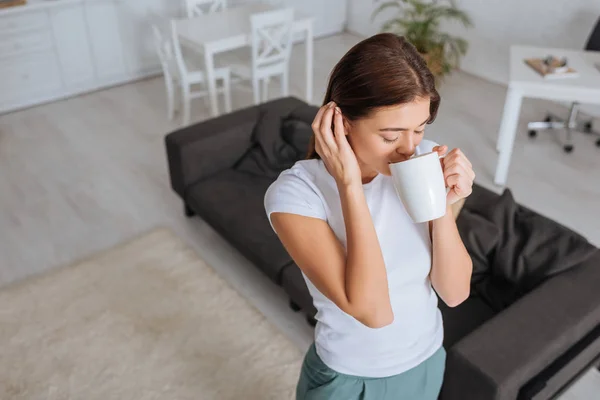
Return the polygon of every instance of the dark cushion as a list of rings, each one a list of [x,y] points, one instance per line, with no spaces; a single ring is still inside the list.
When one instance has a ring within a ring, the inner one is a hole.
[[[481,228],[485,223],[461,226],[461,236],[474,261],[474,269],[477,273],[474,289],[497,311],[507,307],[528,292],[550,277],[574,267],[591,256],[596,249],[582,236],[563,226],[516,203],[510,191],[507,188],[501,196],[488,197],[485,205],[479,204],[475,207],[471,207],[472,202],[466,202],[465,208],[498,227],[499,235],[495,236],[490,228]],[[475,235],[469,236],[469,229],[485,232],[483,236]],[[488,265],[476,265],[479,261],[487,259]]]
[[[272,180],[229,169],[219,173],[190,187],[186,194],[186,202],[209,224],[245,256],[277,283],[280,283],[280,274],[283,267],[292,261],[268,222],[264,208],[264,195]]]
[[[254,128],[252,136],[252,145],[247,152],[233,168],[239,171],[275,179],[282,170],[290,168],[298,159],[302,158],[302,152],[282,137],[282,132],[284,121],[289,119],[299,121],[308,116],[313,108],[299,101],[282,102],[272,103],[267,106],[262,106],[258,121]]]
[[[238,171],[274,179],[278,176],[281,171],[285,169],[290,168],[297,159],[297,150],[281,137],[281,130],[283,117],[278,109],[266,109],[261,114],[253,132],[253,144],[246,153],[234,167]]]
[[[447,306],[440,298],[438,305],[442,314],[444,327],[444,346],[447,350],[464,337],[470,333],[486,321],[493,317],[496,313],[486,302],[476,295],[473,295],[459,305],[453,308]]]
[[[282,136],[285,141],[294,147],[296,151],[297,158],[302,159],[306,157],[310,140],[313,133],[311,125],[304,121],[293,118],[284,119],[282,126]]]
[[[490,272],[489,269],[489,259],[492,252],[497,245],[500,238],[500,231],[497,225],[469,209],[462,209],[456,221],[461,238],[470,255],[473,265],[471,283],[475,284],[486,278]]]

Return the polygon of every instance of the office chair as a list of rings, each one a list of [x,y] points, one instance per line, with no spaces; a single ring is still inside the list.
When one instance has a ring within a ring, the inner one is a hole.
[[[572,141],[572,131],[583,132],[589,134],[593,134],[599,137],[596,141],[596,146],[600,147],[600,133],[594,132],[592,128],[592,121],[590,120],[578,124],[577,118],[579,113],[579,103],[573,102],[570,108],[567,119],[565,120],[550,114],[548,114],[543,122],[532,122],[528,123],[529,137],[533,138],[537,136],[537,130],[561,129],[565,129],[566,133],[566,140],[563,146],[564,151],[568,153],[572,152],[574,148]],[[594,28],[589,37],[585,46],[585,50],[590,51],[600,51],[600,17],[596,23]]]

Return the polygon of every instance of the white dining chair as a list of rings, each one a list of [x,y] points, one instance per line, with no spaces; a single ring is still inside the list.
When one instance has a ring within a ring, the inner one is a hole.
[[[285,8],[276,10],[257,13],[250,16],[251,34],[251,60],[250,67],[246,64],[235,64],[231,65],[232,76],[236,79],[251,80],[255,104],[266,101],[268,93],[268,85],[271,78],[279,76],[281,81],[281,92],[284,97],[289,95],[289,64],[292,42],[292,31],[294,16],[293,8]]]
[[[170,121],[174,118],[175,110],[175,84],[177,81],[177,70],[174,57],[173,45],[170,39],[169,30],[164,28],[169,26],[157,16],[151,14],[151,26],[153,34],[155,48],[160,62],[164,80],[167,98],[167,114]]]
[[[197,16],[216,12],[221,11],[227,9],[227,0],[186,0],[186,10],[187,18],[192,18]]]
[[[190,121],[191,100],[198,98],[207,98],[208,94],[206,87],[206,77],[204,72],[201,68],[194,65],[195,57],[186,57],[180,44],[176,29],[175,21],[169,21],[160,17],[153,17],[151,23],[154,36],[156,50],[161,61],[167,95],[167,106],[169,119],[173,119],[176,108],[175,100],[177,87],[181,92],[181,99],[183,107],[182,124],[187,126]],[[226,67],[215,68],[215,77],[217,81],[217,92],[223,94],[224,100],[224,108],[226,112],[231,112],[231,96],[230,69]],[[200,89],[193,89],[195,85],[201,85]]]

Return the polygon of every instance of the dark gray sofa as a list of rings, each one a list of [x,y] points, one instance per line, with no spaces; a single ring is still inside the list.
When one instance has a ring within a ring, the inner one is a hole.
[[[475,262],[471,297],[458,307],[450,308],[440,301],[445,330],[445,347],[448,353],[445,380],[440,399],[451,400],[547,399],[569,386],[581,372],[598,361],[600,353],[600,252],[580,236],[556,223],[519,205],[508,195],[501,196],[476,185],[473,193],[467,200],[457,221],[461,235]],[[290,97],[247,108],[168,133],[165,140],[172,189],[182,198],[186,215],[201,217],[288,294],[294,309],[301,309],[312,319],[315,310],[299,269],[290,258],[269,225],[263,206],[264,193],[279,172],[304,157],[316,108]]]

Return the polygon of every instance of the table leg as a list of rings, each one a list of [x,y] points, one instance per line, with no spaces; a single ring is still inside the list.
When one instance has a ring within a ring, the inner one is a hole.
[[[313,80],[313,22],[307,25],[306,30],[305,36],[306,40],[306,56],[306,99],[307,103],[312,104]]]
[[[506,182],[516,133],[516,129],[522,101],[522,96],[521,92],[513,88],[509,88],[506,98],[504,107],[502,120],[498,136],[497,149],[499,150],[499,154],[494,181],[498,185],[504,186]]]
[[[208,91],[210,103],[211,112],[211,116],[214,117],[218,116],[218,109],[217,98],[216,83],[214,61],[214,55],[212,50],[206,46],[204,50],[205,71],[206,77],[206,83]]]

